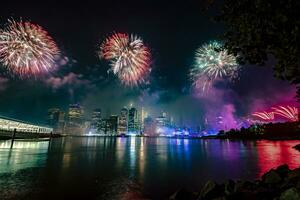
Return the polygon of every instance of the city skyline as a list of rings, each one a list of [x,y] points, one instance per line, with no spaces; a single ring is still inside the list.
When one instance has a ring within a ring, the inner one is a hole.
[[[211,86],[211,90],[206,94],[202,95],[193,85],[190,74],[195,64],[195,51],[211,41],[218,40],[224,29],[219,23],[213,21],[201,10],[206,7],[201,2],[193,1],[168,3],[159,1],[145,2],[134,1],[130,3],[120,3],[115,5],[110,2],[99,3],[95,2],[86,5],[88,12],[82,9],[78,3],[70,4],[63,2],[58,6],[52,3],[44,5],[20,2],[20,7],[15,7],[12,2],[6,2],[6,6],[1,7],[1,28],[6,27],[8,19],[28,21],[41,26],[50,34],[60,49],[60,59],[57,63],[58,69],[43,77],[19,77],[6,72],[4,64],[0,64],[0,113],[6,116],[36,123],[46,123],[47,109],[58,106],[63,109],[67,109],[69,104],[79,103],[85,107],[86,113],[90,114],[95,107],[100,107],[105,114],[118,113],[120,107],[132,103],[138,107],[143,107],[151,111],[153,116],[163,111],[173,114],[174,121],[190,126],[205,125],[206,121],[213,121],[217,117],[222,116],[231,119],[231,124],[254,113],[267,109],[269,105],[274,106],[281,104],[292,105],[296,104],[295,94],[296,88],[287,82],[275,79],[273,75],[272,67],[275,61],[271,59],[264,68],[257,66],[243,66],[237,81],[217,80]],[[151,55],[149,78],[140,86],[129,87],[122,84],[117,75],[111,72],[111,61],[99,58],[99,49],[101,44],[116,33],[132,34],[143,41],[143,45],[147,47]],[[46,13],[51,17],[43,17],[45,5],[48,8]],[[115,9],[120,11],[117,16],[124,14],[125,18],[116,17]],[[103,6],[107,8],[99,12],[98,8]],[[125,9],[137,11],[127,13]],[[182,16],[181,20],[177,20],[177,15]],[[73,13],[84,13],[78,16]],[[157,12],[153,18],[153,11]]]
[[[85,111],[83,107],[79,104],[70,104],[68,110],[63,110],[57,107],[48,109],[47,120],[47,125],[53,128],[54,134],[81,135],[112,135],[117,136],[124,135],[151,135],[153,136],[173,134],[177,129],[181,129],[183,128],[191,130],[194,127],[189,127],[175,123],[171,114],[162,111],[159,115],[150,115],[143,107],[139,108],[135,108],[133,104],[130,104],[129,107],[124,106],[124,107],[120,109],[119,113],[113,113],[108,115],[103,113],[101,108],[95,108],[90,115],[84,115]],[[147,126],[154,126],[154,132],[150,134],[144,130],[152,129]],[[153,120],[154,124],[148,124],[149,120]]]

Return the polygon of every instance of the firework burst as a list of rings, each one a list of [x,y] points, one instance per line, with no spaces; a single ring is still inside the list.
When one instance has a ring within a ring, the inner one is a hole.
[[[7,25],[4,29],[0,30],[0,60],[3,64],[5,66],[13,73],[22,76],[26,76],[42,74],[47,72],[52,71],[55,66],[55,60],[59,55],[59,50],[57,46],[53,40],[43,28],[38,25],[33,24],[29,22],[22,22],[24,21],[17,22],[13,20],[9,20]]]
[[[268,112],[265,111],[261,112],[256,112],[252,114],[254,116],[262,120],[266,121],[270,121],[274,120],[274,112]]]
[[[298,108],[290,106],[280,106],[276,107],[273,107],[274,113],[287,119],[291,121],[298,121]]]
[[[104,41],[100,47],[100,57],[110,62],[111,67],[110,71],[117,75],[120,80],[123,84],[133,86],[145,82],[145,80],[150,71],[150,53],[148,48],[144,44],[141,38],[137,36],[119,33],[116,33],[109,37]]]
[[[217,79],[229,78],[231,80],[238,78],[239,66],[237,63],[236,57],[233,55],[228,53],[228,51],[224,48],[222,44],[217,42],[209,42],[211,43],[205,44],[196,50],[195,63],[194,67],[192,69],[190,74],[193,81],[197,88],[199,88],[199,84],[203,86],[202,89],[205,90],[210,86],[213,81]]]

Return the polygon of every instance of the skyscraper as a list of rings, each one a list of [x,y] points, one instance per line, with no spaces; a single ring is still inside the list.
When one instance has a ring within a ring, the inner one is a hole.
[[[156,124],[156,133],[160,135],[163,134],[161,135],[169,134],[170,130],[169,131],[170,125],[170,121],[167,116],[167,113],[166,112],[162,112],[160,116],[156,118],[155,122]]]
[[[117,134],[118,126],[118,116],[116,115],[111,115],[108,122],[109,124],[109,134],[111,135],[115,135]]]
[[[133,107],[129,109],[128,116],[128,131],[129,133],[138,134],[140,133],[139,121],[138,112],[136,108]]]
[[[101,128],[102,118],[102,114],[101,109],[94,109],[92,114],[91,123],[91,129],[96,130],[94,131],[99,132]]]
[[[58,121],[57,132],[62,134],[65,133],[65,128],[66,124],[65,117],[65,112],[61,111],[59,113]]]
[[[144,132],[145,124],[145,120],[148,116],[148,115],[147,111],[146,113],[143,106],[142,108],[140,118],[140,131],[143,132]]]
[[[146,117],[144,120],[144,134],[147,136],[156,136],[156,130],[155,121],[150,117]]]
[[[48,125],[52,127],[54,133],[60,133],[60,134],[64,133],[65,125],[65,113],[58,108],[52,108],[48,110],[48,118],[47,116]]]
[[[128,109],[124,107],[124,108],[121,109],[118,122],[118,135],[127,134],[128,128]]]
[[[68,116],[68,121],[67,130],[68,134],[83,134],[84,132],[84,121],[83,117],[84,111],[82,107],[78,104],[71,104],[69,105]]]
[[[59,118],[60,109],[56,108],[50,108],[48,111],[47,122],[48,120],[48,125],[54,128],[54,129],[58,126]]]

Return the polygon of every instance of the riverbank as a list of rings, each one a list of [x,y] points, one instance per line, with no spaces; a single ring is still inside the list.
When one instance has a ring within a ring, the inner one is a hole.
[[[221,130],[215,137],[215,139],[240,139],[255,140],[259,139],[276,140],[300,140],[300,127],[299,122],[286,122],[284,123],[278,123],[258,124],[254,124],[247,128],[236,129],[232,129],[228,131],[223,131]]]
[[[218,199],[222,200],[233,199],[254,200],[258,199],[271,200],[275,199],[282,200],[300,200],[300,167],[293,170],[289,169],[288,165],[282,165],[274,169],[272,169],[263,175],[260,180],[252,181],[239,181],[227,180],[226,182],[219,184],[214,181],[209,181],[204,185],[200,191],[194,192],[189,192],[183,189],[180,190],[170,196],[170,199],[175,200],[203,200]]]
[[[28,134],[27,136],[23,134],[24,135],[16,135],[15,140],[23,139],[24,141],[24,139],[29,140],[35,140],[40,139],[53,137],[51,138],[57,138],[64,137],[63,135],[59,134],[53,134],[51,137],[50,134],[38,134],[40,135]],[[10,135],[0,135],[0,141],[3,140],[8,140],[12,139],[12,136]]]

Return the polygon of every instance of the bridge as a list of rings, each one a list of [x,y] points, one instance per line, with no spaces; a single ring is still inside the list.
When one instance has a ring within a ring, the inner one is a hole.
[[[32,138],[45,137],[49,137],[52,132],[53,132],[53,128],[48,127],[44,126],[36,125],[32,123],[26,122],[19,120],[2,116],[0,114],[0,137],[9,138],[11,137],[15,129],[16,133],[15,137],[18,138]]]

